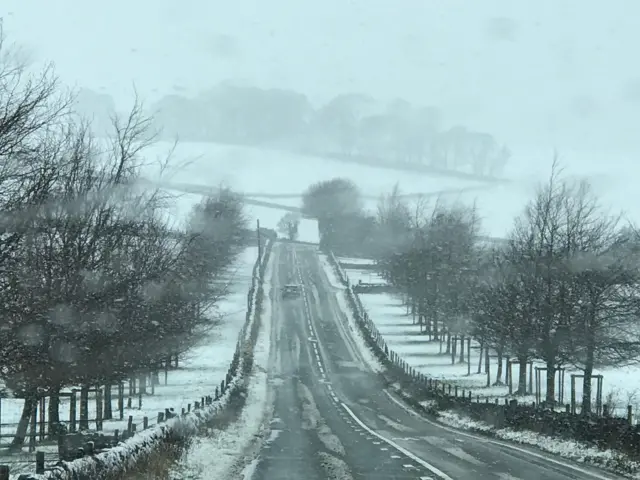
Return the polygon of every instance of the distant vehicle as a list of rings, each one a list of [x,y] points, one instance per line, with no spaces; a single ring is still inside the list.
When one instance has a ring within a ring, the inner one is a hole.
[[[282,298],[296,298],[300,296],[302,289],[300,285],[296,284],[286,284],[282,289]]]

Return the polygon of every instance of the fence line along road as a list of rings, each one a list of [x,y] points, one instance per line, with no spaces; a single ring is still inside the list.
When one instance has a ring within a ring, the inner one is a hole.
[[[104,409],[105,396],[102,388],[92,388],[96,405],[96,418],[90,419],[86,416],[81,420],[75,415],[78,410],[75,402],[70,403],[69,413],[73,418],[59,422],[64,426],[55,433],[47,430],[47,419],[43,416],[42,401],[38,403],[30,419],[28,431],[29,444],[28,453],[0,455],[0,480],[8,480],[10,473],[36,472],[29,479],[45,478],[36,476],[48,473],[46,478],[53,479],[82,478],[94,478],[96,470],[115,467],[108,462],[98,460],[91,465],[77,466],[76,471],[89,466],[92,472],[73,477],[75,460],[88,456],[98,458],[100,454],[118,446],[126,446],[128,440],[137,438],[137,434],[151,433],[158,428],[162,429],[158,434],[161,440],[169,437],[166,428],[172,428],[168,421],[188,418],[189,414],[196,415],[198,419],[203,420],[207,407],[220,407],[219,403],[237,381],[251,370],[253,346],[256,340],[259,322],[254,320],[260,311],[263,293],[262,285],[273,242],[269,237],[253,267],[251,287],[247,295],[247,305],[245,321],[239,333],[232,359],[225,376],[209,395],[202,396],[176,410],[172,408],[165,408],[151,415],[133,415],[142,409],[142,393],[133,378],[129,386],[129,396],[124,395],[124,383],[118,386],[116,414],[123,425],[107,432],[103,431],[104,412],[111,409]],[[96,430],[89,430],[89,422],[96,424]],[[125,469],[131,466],[122,464],[114,466]],[[151,381],[148,388],[153,391],[155,381]],[[213,415],[219,414],[220,408],[215,408]],[[52,464],[61,465],[58,467],[46,466]],[[69,398],[75,398],[71,392]]]
[[[349,306],[369,346],[377,357],[387,368],[390,374],[399,380],[409,395],[407,399],[414,407],[425,410],[419,401],[427,399],[435,401],[438,410],[456,410],[475,420],[489,423],[498,428],[508,427],[517,430],[528,430],[545,435],[585,442],[598,448],[616,450],[630,456],[634,460],[640,458],[640,425],[634,425],[632,407],[628,405],[626,417],[616,417],[611,415],[606,405],[603,406],[601,415],[582,415],[570,404],[565,405],[564,411],[557,411],[541,402],[533,402],[527,405],[518,403],[516,399],[504,399],[504,405],[497,398],[491,403],[488,398],[474,397],[469,389],[460,389],[455,385],[430,377],[410,366],[403,358],[390,348],[363,306],[357,293],[333,253],[329,251],[328,258],[345,289]]]

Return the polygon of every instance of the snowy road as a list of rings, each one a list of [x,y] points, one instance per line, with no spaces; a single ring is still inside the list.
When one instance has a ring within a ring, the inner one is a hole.
[[[315,479],[320,480],[393,479],[493,479],[514,480],[607,479],[620,478],[549,456],[525,447],[507,446],[450,429],[418,416],[387,391],[383,379],[371,370],[351,334],[348,320],[340,309],[336,296],[342,294],[328,279],[314,247],[291,244],[279,244],[273,249],[272,352],[269,379],[275,394],[275,404],[270,429],[249,477],[253,480]],[[277,297],[278,286],[295,282],[304,284],[304,297],[285,301]]]

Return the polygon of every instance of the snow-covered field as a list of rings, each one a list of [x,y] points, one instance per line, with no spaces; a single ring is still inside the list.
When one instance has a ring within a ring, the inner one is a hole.
[[[420,333],[420,326],[413,323],[411,316],[400,298],[390,293],[368,293],[359,295],[363,305],[385,339],[390,348],[403,358],[407,363],[418,371],[473,392],[472,395],[493,398],[508,396],[508,386],[492,386],[495,380],[497,368],[495,356],[491,361],[491,387],[486,387],[486,375],[482,361],[482,373],[478,374],[479,354],[478,344],[471,342],[470,367],[470,376],[468,372],[467,354],[465,350],[465,362],[460,362],[456,357],[456,363],[452,364],[450,355],[444,354],[446,343],[442,344],[438,341],[430,341],[426,335]],[[630,366],[596,371],[594,373],[603,375],[603,403],[608,404],[614,413],[625,417],[627,405],[631,405],[636,413],[640,407],[640,367]],[[571,374],[580,374],[580,371],[567,368],[565,372],[563,403],[570,403]],[[345,269],[347,275],[353,284],[361,277],[361,271]],[[519,367],[515,362],[512,366],[513,384],[513,391],[517,390]],[[576,380],[576,398],[579,403],[583,392],[581,378]],[[540,393],[543,399],[546,392],[546,386],[543,372]],[[529,395],[518,399],[531,402],[535,400],[535,395]],[[543,364],[534,363],[533,367],[543,367]],[[503,369],[502,379],[504,383],[506,369]],[[536,387],[534,374],[533,381],[533,394]],[[595,403],[595,379],[593,385],[593,394]],[[527,388],[529,388],[529,375],[527,371]],[[458,358],[460,349],[458,344]]]
[[[370,265],[374,265],[374,261],[370,259],[343,257],[336,257],[338,261],[348,272],[349,280],[354,284],[360,283],[358,282],[373,284],[386,284],[386,281],[380,276],[376,270],[371,269]],[[355,265],[370,266],[365,268],[350,268]],[[348,269],[345,265],[349,265]]]
[[[372,270],[352,269],[348,269],[349,278],[353,285],[361,282],[371,284],[386,284],[386,282],[376,271]]]
[[[173,153],[168,170],[162,175],[165,181],[213,186],[224,185],[248,194],[302,192],[310,184],[338,176],[352,179],[367,195],[377,195],[389,192],[396,183],[400,183],[404,193],[424,193],[455,188],[462,188],[482,184],[475,181],[422,176],[411,173],[342,162],[319,157],[300,155],[281,151],[208,143],[186,142],[178,144]],[[158,142],[147,150],[147,156],[150,161],[165,158],[173,144],[166,142]],[[157,177],[158,172],[150,167],[147,174],[150,179]]]
[[[115,429],[126,430],[128,416],[132,416],[135,423],[142,429],[143,417],[148,417],[150,425],[156,424],[157,413],[171,407],[178,412],[207,395],[213,395],[216,389],[224,379],[234,353],[239,333],[244,323],[247,304],[247,296],[251,283],[252,270],[258,255],[258,247],[249,247],[241,254],[230,278],[230,286],[228,295],[218,303],[216,314],[219,318],[219,324],[214,327],[209,335],[180,362],[179,368],[168,372],[166,386],[164,382],[164,376],[160,374],[160,385],[156,385],[154,395],[148,394],[142,396],[142,407],[138,409],[138,396],[133,397],[131,410],[125,407],[124,420],[104,421],[103,431],[112,433]],[[1,412],[2,434],[2,443],[6,444],[10,441],[21,412],[23,402],[19,399],[3,398]],[[69,418],[69,401],[63,398],[59,412],[63,422]],[[96,406],[93,400],[89,403],[89,418],[93,420],[96,416]],[[117,418],[117,389],[114,387],[112,400],[115,418]],[[129,391],[125,387],[125,398]],[[95,424],[91,423],[90,428],[95,428]]]
[[[397,183],[402,193],[427,195],[442,191],[450,191],[438,197],[431,196],[426,200],[431,206],[437,202],[459,202],[476,206],[483,221],[483,234],[496,237],[504,237],[513,225],[514,217],[519,214],[534,194],[537,186],[548,177],[551,170],[552,152],[521,154],[510,167],[512,183],[465,191],[470,187],[482,186],[479,182],[435,176],[420,175],[413,173],[340,162],[329,159],[265,149],[209,143],[184,142],[178,144],[162,177],[162,181],[213,187],[225,185],[256,199],[297,207],[301,206],[301,194],[310,184],[336,177],[345,177],[354,181],[368,198],[364,202],[366,210],[375,211],[377,197],[389,193]],[[602,161],[574,152],[561,152],[560,159],[565,177],[588,178],[605,206],[617,211],[624,211],[628,219],[640,221],[640,194],[636,194],[632,178],[626,174],[607,171]],[[154,166],[155,159],[164,159],[173,145],[167,142],[158,142],[146,151],[147,158],[151,163],[144,174],[150,179],[157,178],[159,170]],[[281,217],[285,211],[279,211],[274,216]],[[522,169],[514,169],[516,165],[521,165]]]
[[[311,184],[336,177],[350,178],[368,198],[363,201],[365,209],[374,213],[378,197],[391,191],[397,183],[403,194],[421,194],[428,195],[444,190],[448,191],[483,186],[481,182],[435,176],[418,175],[414,173],[341,162],[324,158],[256,148],[192,142],[179,143],[172,153],[168,168],[158,177],[159,171],[154,165],[166,157],[173,145],[167,142],[158,142],[145,152],[150,164],[145,174],[148,179],[171,183],[213,187],[222,186],[229,187],[250,197],[283,205],[297,207],[301,205],[303,191]],[[486,235],[502,236],[511,225],[513,216],[520,211],[533,192],[531,178],[511,185],[442,195],[440,201],[455,202],[460,201],[470,205],[475,202],[487,218]],[[271,223],[275,224],[286,211],[274,209],[276,213],[266,214],[267,207],[259,207],[260,216],[274,219]],[[438,197],[430,197],[429,204],[434,205]],[[502,212],[497,208],[509,207],[508,211]],[[274,196],[282,193],[282,198]]]
[[[354,265],[374,265],[375,261],[371,259],[362,258],[346,257],[338,257],[338,262],[343,263]]]
[[[279,209],[261,206],[251,205],[246,205],[245,210],[250,220],[251,225],[255,225],[255,221],[259,219],[261,227],[277,230],[277,225],[279,221],[287,212]],[[316,220],[301,218],[298,230],[298,240],[306,242],[319,243],[319,234]]]
[[[177,229],[183,227],[194,206],[198,204],[205,197],[201,194],[187,193],[172,189],[161,189],[161,195],[166,195],[167,199],[166,215],[172,226]],[[277,225],[279,221],[287,212],[286,210],[257,205],[245,204],[245,214],[250,228],[255,227],[258,219],[262,228],[268,228],[277,230]],[[316,220],[301,218],[300,220],[298,240],[306,242],[319,243],[319,236]],[[298,206],[301,204],[288,201],[293,206]],[[277,202],[288,206],[287,202],[283,203],[279,199]]]

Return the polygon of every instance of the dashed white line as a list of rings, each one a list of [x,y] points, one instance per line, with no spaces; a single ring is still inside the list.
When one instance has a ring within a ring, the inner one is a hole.
[[[437,468],[399,445],[374,431],[365,425],[351,410],[346,404],[342,403],[343,407],[347,412],[359,426],[371,434],[389,445],[407,457],[420,465],[443,480],[453,480],[453,479]]]
[[[528,455],[581,473],[590,478],[601,480],[610,480],[612,477],[587,470],[574,465],[553,459],[522,448],[488,438],[479,437],[459,430],[453,429],[435,422],[431,421],[398,400],[386,390],[383,392],[395,403],[402,408],[408,413],[412,415],[420,418],[427,423],[459,436],[490,443]]]

